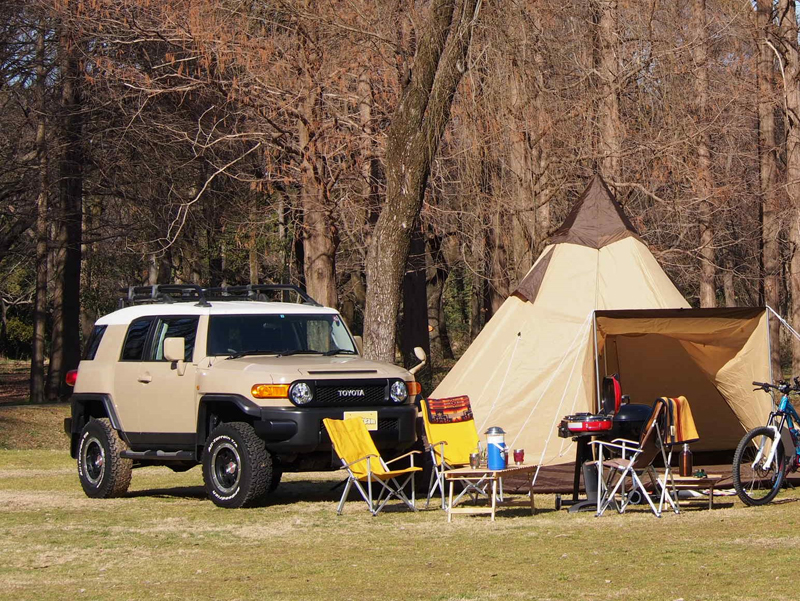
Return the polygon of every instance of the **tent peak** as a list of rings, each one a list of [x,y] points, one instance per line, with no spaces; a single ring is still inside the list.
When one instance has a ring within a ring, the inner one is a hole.
[[[636,230],[601,175],[595,174],[561,226],[550,238],[548,242],[554,244],[563,242],[577,244],[597,249],[631,236],[641,240]]]

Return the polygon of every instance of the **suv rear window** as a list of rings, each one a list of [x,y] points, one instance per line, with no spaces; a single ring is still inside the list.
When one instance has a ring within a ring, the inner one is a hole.
[[[103,325],[97,326],[96,324],[88,338],[84,350],[82,360],[90,361],[94,359],[107,326]]]
[[[143,358],[145,345],[150,328],[153,321],[153,316],[134,320],[129,326],[120,361],[141,361]]]

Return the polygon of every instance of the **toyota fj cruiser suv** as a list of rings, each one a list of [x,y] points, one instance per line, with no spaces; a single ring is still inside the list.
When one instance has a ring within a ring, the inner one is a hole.
[[[332,447],[322,418],[362,417],[380,449],[399,452],[416,442],[414,397],[420,389],[411,372],[397,366],[361,359],[356,341],[335,309],[320,306],[297,287],[281,285],[245,286],[208,289],[187,285],[130,287],[120,309],[97,320],[77,371],[67,375],[74,388],[65,430],[71,437],[71,456],[76,458],[81,485],[88,497],[103,498],[126,494],[134,467],[161,464],[181,472],[201,463],[206,492],[217,506],[234,508],[254,504],[277,487],[283,472],[331,469]],[[299,302],[289,302],[288,294],[299,297]],[[268,301],[268,294],[280,298]]]

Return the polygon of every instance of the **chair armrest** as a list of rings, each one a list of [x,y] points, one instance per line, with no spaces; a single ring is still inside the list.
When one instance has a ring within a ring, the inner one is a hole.
[[[370,454],[363,457],[357,459],[349,463],[342,466],[342,468],[348,468],[355,464],[360,462],[364,460],[368,460],[372,458],[378,458],[378,456],[373,454]],[[369,460],[368,462],[368,467],[369,465]]]
[[[433,451],[433,457],[434,461],[438,467],[444,466],[444,445],[448,445],[447,441],[442,440],[442,441],[433,442],[429,442],[429,445]],[[437,451],[433,449],[437,446],[441,446],[441,448],[438,452],[438,463],[436,461],[436,455]]]
[[[419,454],[421,452],[418,450],[413,450],[409,452],[385,462],[387,465],[404,458],[415,455],[415,454]],[[413,464],[413,459],[412,461],[412,466]]]
[[[614,442],[600,441],[591,441],[590,444],[605,447],[605,446],[615,448],[632,451],[638,450],[638,442],[633,446],[628,445],[624,444],[619,444]]]
[[[614,442],[598,441],[591,441],[590,444],[599,446],[602,452],[602,448],[607,447],[615,448],[621,450],[623,455],[622,459],[627,459],[626,455],[629,453],[635,454],[641,452],[641,450],[638,443],[625,439],[615,439]],[[622,444],[618,444],[616,441],[622,441]],[[629,445],[624,443],[631,443]]]

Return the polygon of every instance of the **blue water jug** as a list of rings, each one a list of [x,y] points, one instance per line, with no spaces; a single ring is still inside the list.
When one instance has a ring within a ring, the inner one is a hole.
[[[489,470],[501,470],[507,468],[507,449],[504,438],[505,433],[503,429],[499,427],[491,427],[486,431],[487,439],[487,466]]]

